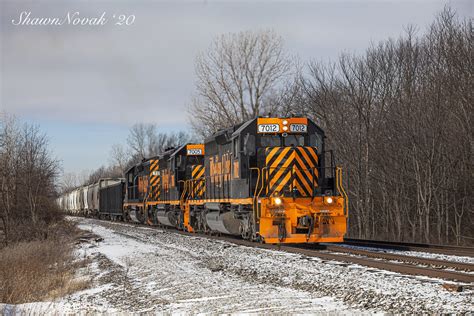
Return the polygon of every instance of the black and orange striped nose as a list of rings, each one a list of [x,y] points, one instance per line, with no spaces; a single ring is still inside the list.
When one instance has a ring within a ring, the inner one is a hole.
[[[318,157],[315,148],[309,147],[267,147],[265,152],[266,156],[267,195],[284,195],[283,192],[293,192],[296,190],[300,196],[312,196],[314,189],[317,185],[318,171],[317,173]]]
[[[151,160],[150,165],[150,196],[150,200],[159,200],[160,198],[161,186],[161,178],[158,173],[159,167],[159,160],[157,159],[153,159],[155,160]]]
[[[204,166],[202,165],[193,165],[192,167],[192,171],[191,173],[193,181],[192,192],[192,198],[202,198],[204,197],[205,189]]]

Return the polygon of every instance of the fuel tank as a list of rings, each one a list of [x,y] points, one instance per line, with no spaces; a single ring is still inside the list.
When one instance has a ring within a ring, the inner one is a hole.
[[[141,222],[138,218],[136,209],[132,209],[129,213],[130,217],[133,222],[139,223]]]
[[[240,220],[234,218],[234,213],[230,211],[228,212],[222,213],[218,212],[210,212],[206,214],[206,220],[207,224],[213,231],[217,231],[225,234],[236,235],[240,235],[240,228],[241,224]]]

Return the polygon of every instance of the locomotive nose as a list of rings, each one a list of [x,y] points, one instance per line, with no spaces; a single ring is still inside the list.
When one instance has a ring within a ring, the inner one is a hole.
[[[297,146],[299,147],[266,147],[265,165],[267,181],[267,196],[277,197],[286,196],[312,197],[318,182],[318,173],[317,169],[318,163],[318,157],[315,148],[311,147]]]

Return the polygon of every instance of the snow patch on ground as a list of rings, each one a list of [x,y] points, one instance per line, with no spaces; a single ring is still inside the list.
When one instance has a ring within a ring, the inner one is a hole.
[[[85,272],[93,277],[93,287],[66,297],[56,302],[33,303],[7,307],[23,313],[42,314],[141,312],[148,313],[156,312],[193,314],[200,313],[214,314],[223,313],[316,313],[320,314],[389,313],[458,313],[474,311],[473,290],[456,293],[446,291],[442,286],[443,281],[402,275],[352,264],[346,264],[277,251],[240,246],[226,242],[197,237],[190,237],[157,229],[136,226],[122,223],[98,221],[91,219],[73,219],[78,221],[82,229],[89,230],[103,238],[104,241],[81,244],[77,256],[91,258],[91,263]]]

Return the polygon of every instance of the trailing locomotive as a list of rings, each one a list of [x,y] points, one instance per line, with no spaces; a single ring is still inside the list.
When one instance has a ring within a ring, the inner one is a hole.
[[[175,149],[170,149],[158,156],[143,161],[139,164],[127,170],[125,174],[126,182],[126,192],[124,200],[124,214],[126,220],[150,224],[160,224],[184,229],[189,226],[187,214],[184,213],[185,208],[186,198],[191,196],[187,190],[188,181],[197,175],[202,175],[202,172],[196,173],[198,170],[202,170],[204,147],[202,144],[188,144]],[[202,194],[201,190],[195,194]]]
[[[205,140],[204,144],[187,144],[176,149],[171,149],[155,157],[145,160],[126,171],[123,198],[122,218],[126,221],[168,226],[191,232],[216,233],[239,235],[245,239],[269,243],[342,242],[346,231],[347,209],[348,201],[342,185],[342,169],[335,166],[332,152],[325,152],[324,131],[308,118],[263,118],[259,117],[216,133]]]

